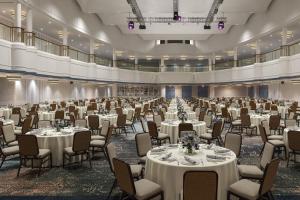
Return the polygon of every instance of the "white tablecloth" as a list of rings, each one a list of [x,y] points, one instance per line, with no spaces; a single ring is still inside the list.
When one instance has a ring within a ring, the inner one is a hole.
[[[259,127],[258,127],[261,123],[262,121],[267,120],[268,125],[269,124],[269,120],[270,116],[269,114],[262,115],[254,114],[250,114],[251,124],[255,125],[257,128],[257,134],[260,134],[259,129]]]
[[[181,121],[177,120],[175,121],[170,121],[172,122],[166,121],[162,122],[161,125],[161,132],[169,135],[171,140],[171,143],[177,143],[178,137],[178,131],[179,123],[181,123]],[[193,127],[196,132],[198,135],[203,134],[206,132],[206,123],[202,121],[198,121],[197,120],[193,121],[186,121],[186,123],[193,123]]]
[[[83,118],[83,114],[87,111],[87,107],[85,106],[78,106],[76,107],[78,110],[79,118],[82,119]]]
[[[116,114],[109,114],[107,115],[98,115],[99,117],[99,129],[102,125],[102,120],[108,120],[110,121],[110,125],[116,124],[117,122],[118,115]],[[88,121],[88,117],[86,117],[87,123],[88,124],[89,124]]]
[[[9,108],[0,108],[0,117],[4,117],[6,119],[10,119],[10,114],[11,116],[12,110]]]
[[[153,181],[161,186],[164,192],[165,200],[179,200],[180,194],[182,193],[183,185],[183,176],[186,171],[192,171],[196,170],[207,171],[213,171],[217,172],[218,176],[218,200],[226,200],[228,187],[235,182],[238,181],[238,172],[236,162],[236,157],[233,152],[229,153],[232,154],[224,161],[216,163],[217,162],[208,162],[206,159],[206,154],[214,154],[213,150],[200,149],[200,153],[190,156],[195,160],[199,161],[200,164],[194,165],[184,165],[184,157],[185,153],[177,148],[169,149],[168,148],[168,152],[172,152],[172,157],[175,157],[179,162],[176,161],[172,162],[158,160],[160,156],[152,155],[148,151],[145,169],[145,178]]]
[[[173,112],[175,111],[169,111],[165,113],[165,119],[170,120],[176,120],[178,119],[177,115],[178,113],[177,111]],[[192,120],[196,119],[196,115],[195,112],[191,111],[189,111],[188,113],[187,111],[188,120]]]
[[[67,128],[63,130],[65,131],[58,132],[57,133],[55,129],[46,129],[36,130],[36,132],[32,131],[27,134],[34,134],[38,132],[42,132],[40,134],[36,134],[38,142],[39,148],[42,149],[50,149],[50,150],[52,154],[52,162],[53,166],[61,166],[63,163],[63,152],[64,148],[73,146],[73,137],[75,132],[73,128]],[[63,132],[66,131],[65,135],[61,132]],[[83,130],[82,127],[81,130]]]
[[[40,111],[39,113],[38,111],[39,119],[40,120],[47,120],[54,121],[55,119],[55,111],[48,111],[50,112],[46,111]]]

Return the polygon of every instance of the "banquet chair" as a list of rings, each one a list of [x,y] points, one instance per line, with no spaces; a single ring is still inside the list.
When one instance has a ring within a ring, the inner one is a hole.
[[[272,139],[273,140],[269,139],[268,138],[264,127],[260,124],[259,127],[261,137],[264,144],[265,146],[266,142],[272,143],[270,144],[274,145],[276,152],[277,150],[278,156],[281,151],[284,151],[285,159],[287,158],[287,151],[286,146],[284,142],[285,141],[280,140]]]
[[[240,109],[240,115],[247,115],[248,113],[248,108],[246,107],[244,107]]]
[[[204,118],[204,120],[202,120],[206,123],[206,127],[208,128],[211,128],[212,122],[212,115],[205,115]]]
[[[243,115],[241,115],[241,134],[242,134],[244,129],[246,129],[246,133],[247,135],[247,130],[249,129],[251,130],[250,135],[251,137],[253,134],[253,132],[254,130],[257,135],[257,127],[253,124],[251,122],[250,116],[248,113],[247,115],[245,114]]]
[[[121,107],[116,107],[115,110],[117,115],[123,115],[123,111]]]
[[[57,105],[55,104],[50,104],[50,111],[55,111],[57,107]]]
[[[276,176],[278,168],[280,162],[279,159],[273,159],[271,162],[266,165],[261,182],[256,182],[246,179],[242,179],[233,184],[229,186],[227,194],[227,200],[228,200],[232,199],[229,197],[233,196],[238,197],[241,199],[251,200],[262,199],[262,197],[267,197],[271,196],[271,199],[274,199],[271,190],[273,186]]]
[[[294,155],[294,161],[296,164],[296,155],[300,155],[300,131],[290,131],[286,134],[288,134],[288,145],[289,149],[287,161],[287,167],[289,164],[291,154],[292,155]]]
[[[196,119],[197,117],[198,119],[201,111],[201,108],[200,107],[196,107],[195,110]]]
[[[135,140],[136,144],[137,154],[140,158],[140,159],[139,163],[144,164],[145,164],[146,160],[146,155],[148,151],[152,149],[151,137],[150,137],[149,133],[139,133],[135,135]]]
[[[79,131],[81,132],[76,132],[73,137],[73,143],[72,147],[70,147],[64,148],[63,155],[63,167],[65,167],[65,160],[68,160],[68,164],[70,164],[73,157],[78,156],[80,156],[81,164],[82,164],[84,158],[82,157],[85,155],[86,155],[89,162],[90,168],[92,168],[91,160],[90,155],[89,149],[91,138],[91,131]]]
[[[155,122],[156,126],[158,129],[159,131],[161,127],[161,124],[162,120],[160,115],[153,115],[153,121]]]
[[[159,196],[161,200],[163,200],[164,196],[163,191],[159,185],[147,179],[139,179],[141,180],[134,181],[130,166],[130,165],[121,160],[117,159],[118,158],[113,158],[113,164],[115,173],[114,173],[117,180],[117,183],[119,187],[122,192],[121,198],[119,199],[124,199],[124,197],[127,197],[127,199],[144,200],[149,200]]]
[[[0,147],[1,145],[4,146],[3,132],[3,129],[2,128],[4,124],[3,121],[0,121]]]
[[[229,116],[230,118],[229,117],[230,121],[230,125],[227,131],[227,133],[232,132],[233,132],[234,129],[236,129],[240,131],[241,129],[241,120],[238,120],[236,117],[235,120],[233,116],[230,112]]]
[[[63,109],[66,108],[66,102],[65,101],[61,101],[60,104]]]
[[[39,170],[38,175],[40,177],[41,169],[46,162],[50,162],[50,168],[52,168],[52,155],[50,150],[48,149],[39,149],[37,138],[35,135],[26,135],[22,134],[17,137],[19,146],[20,163],[19,168],[17,173],[17,177],[19,177],[20,173],[20,171],[23,165],[27,168],[27,161],[31,161],[31,168],[35,168],[35,164],[34,161],[39,161],[36,163],[40,164],[38,166]]]
[[[165,143],[168,139],[169,143],[171,143],[170,136],[167,134],[158,132],[158,130],[155,122],[151,121],[149,121],[148,120],[147,125],[149,129],[149,134],[151,137],[152,142],[153,140],[156,141],[159,146],[160,146],[162,141],[165,141]]]
[[[84,119],[76,119],[75,121],[75,125],[73,126],[78,127],[82,127],[86,128],[87,126],[87,121]]]
[[[140,120],[141,116],[140,113],[141,115],[141,107],[135,107],[134,117],[134,121],[136,121]]]
[[[264,146],[262,156],[261,154],[260,162],[259,166],[253,165],[238,165],[238,169],[240,177],[243,178],[252,179],[256,179],[261,180],[263,177],[263,171],[268,163],[273,159],[274,151],[274,145],[271,145],[273,144],[267,142]]]
[[[105,140],[91,140],[90,145],[91,150],[92,148],[92,154],[94,155],[96,151],[99,152],[103,152],[106,157],[105,149],[108,144],[109,144],[112,134],[112,127],[109,127],[108,131],[107,132],[107,136],[106,134]]]
[[[15,134],[14,133],[13,125],[6,125],[2,126],[3,135],[3,139],[5,144],[6,145],[10,147],[10,146],[14,146],[18,145],[18,142]]]
[[[184,173],[183,180],[183,200],[197,200],[201,199],[210,200],[217,200],[218,194],[218,175],[216,172],[212,171],[187,171]]]
[[[284,119],[283,122],[280,122],[280,127],[283,134],[285,128],[292,127],[296,127],[297,125],[297,121],[294,119]]]
[[[278,115],[271,115],[269,119],[269,124],[270,132],[273,131],[274,131],[274,135],[276,135],[275,133],[278,131],[280,134],[280,116]]]
[[[134,124],[134,112],[133,110],[129,110],[126,116],[126,127],[130,127],[131,128],[133,132],[137,132],[136,131]]]
[[[110,121],[108,120],[101,120],[102,128],[101,126],[100,133],[96,135],[92,135],[91,138],[91,140],[105,140],[106,137],[108,133],[110,125]]]
[[[267,120],[263,120],[261,123],[262,126],[264,127],[266,135],[267,135],[268,140],[283,140],[283,136],[281,135],[271,135],[271,133],[268,121]]]
[[[25,134],[30,131],[32,126],[31,125],[32,119],[31,117],[27,117],[24,121],[22,125],[22,126],[21,130],[15,130],[14,133],[17,134]]]
[[[206,112],[204,111],[200,111],[199,115],[198,116],[198,120],[200,121],[204,121],[204,116],[205,118]]]
[[[64,110],[57,110],[55,113],[55,120],[59,120],[63,121],[64,119]]]
[[[223,123],[222,120],[219,120],[213,124],[213,128],[211,133],[207,133],[203,134],[200,135],[200,139],[206,140],[209,145],[211,142],[211,141],[215,140],[220,144],[218,145],[222,145],[222,140],[221,136]]]
[[[193,124],[191,123],[180,123],[178,127],[178,138],[181,138],[182,137],[181,133],[184,131],[192,131],[194,132],[193,128]]]
[[[240,156],[242,141],[242,136],[238,134],[227,133],[225,137],[224,147],[228,149],[229,149],[235,153],[237,158]]]
[[[0,168],[1,168],[3,164],[7,157],[12,156],[18,155],[19,153],[19,146],[4,147],[3,149],[2,145],[0,145],[0,156],[2,159],[0,166]]]
[[[109,143],[105,149],[105,150],[107,157],[111,172],[114,174],[115,174],[113,162],[113,159],[117,157],[116,148],[114,144],[113,143]],[[139,164],[131,164],[130,167],[133,178],[139,179],[143,177],[143,166]],[[117,185],[117,180],[115,176],[113,184],[108,195],[107,199],[110,199],[111,195],[111,194],[113,190]]]
[[[94,132],[98,133],[99,131],[100,124],[99,120],[99,116],[97,115],[89,115],[88,117],[88,121],[87,119],[89,129],[91,130],[93,135],[96,133]]]
[[[76,107],[72,105],[71,104],[68,108],[69,113],[75,112]]]
[[[127,136],[126,123],[126,114],[122,114],[124,115],[118,115],[117,119],[117,123],[113,125],[113,128],[115,132],[116,134],[118,129],[120,131],[118,131],[120,135],[124,130],[126,136]]]
[[[14,121],[14,125],[17,126],[19,126],[20,122],[20,114],[12,114],[10,118],[10,119]]]
[[[51,121],[49,120],[39,120],[38,124],[38,128],[44,128],[51,127]]]
[[[105,110],[109,112],[111,109],[111,102],[110,101],[106,101],[105,104]]]
[[[158,111],[158,115],[162,116],[161,117],[161,121],[165,121],[165,113],[166,112],[162,111],[163,107],[162,109]]]
[[[148,125],[147,124],[147,120],[144,118],[140,118],[141,126],[142,124],[143,133],[149,133]]]

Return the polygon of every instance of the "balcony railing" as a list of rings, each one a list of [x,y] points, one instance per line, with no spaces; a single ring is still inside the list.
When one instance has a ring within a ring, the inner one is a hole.
[[[32,32],[25,32],[23,28],[13,27],[0,23],[0,39],[6,40],[12,42],[21,42],[29,46],[35,46],[39,50],[52,54],[60,56],[69,56],[70,58],[84,62],[93,62],[99,65],[108,66],[112,66],[113,60],[103,57],[99,55],[92,55],[64,45],[50,41],[39,36]],[[274,50],[270,52],[264,53],[258,56],[259,57],[254,56],[247,58],[240,59],[236,63],[232,60],[216,63],[212,68],[212,70],[218,70],[229,69],[235,66],[240,67],[251,65],[257,62],[266,62],[278,59],[282,56],[289,56],[293,55],[300,54],[300,41]],[[139,65],[135,66],[135,64],[128,61],[118,60],[116,64],[118,68],[132,70],[136,70],[148,72],[158,72],[162,71],[171,72],[202,72],[210,70],[208,66],[197,66],[190,61],[190,66],[167,66],[162,68],[157,64],[147,64]]]

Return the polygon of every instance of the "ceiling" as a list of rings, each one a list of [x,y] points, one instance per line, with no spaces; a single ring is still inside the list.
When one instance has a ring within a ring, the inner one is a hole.
[[[203,24],[192,23],[194,24],[172,23],[169,26],[167,23],[161,24],[146,24],[146,30],[139,30],[137,27],[133,30],[129,30],[127,24],[127,16],[135,17],[134,16],[131,11],[130,5],[124,0],[115,0],[111,1],[103,0],[77,0],[83,11],[87,13],[93,13],[97,14],[105,25],[110,25],[117,26],[124,34],[137,34],[142,38],[146,40],[167,39],[178,39],[207,40],[211,35],[220,34],[224,34],[228,32],[232,26],[245,24],[250,16],[255,13],[266,12],[272,0],[226,0],[220,5],[217,17],[227,17],[227,21],[225,24],[225,29],[221,31],[217,29],[217,24],[212,24],[212,30],[204,30]],[[143,16],[144,17],[173,17],[173,0],[136,0]],[[207,17],[209,11],[214,0],[178,0],[178,5],[179,15],[183,17]]]

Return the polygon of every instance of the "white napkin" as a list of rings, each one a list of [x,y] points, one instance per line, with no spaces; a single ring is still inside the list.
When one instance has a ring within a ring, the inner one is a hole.
[[[160,158],[160,160],[165,161],[171,157],[172,156],[172,152],[171,152],[169,153],[168,153],[164,155]]]
[[[158,148],[160,147],[151,149],[151,152],[156,152],[154,153],[161,152],[165,151],[165,148]]]
[[[213,155],[211,154],[209,155],[210,154],[206,155],[206,158],[211,159],[223,161],[226,160],[226,157],[219,155]]]
[[[228,153],[230,152],[230,150],[225,148],[219,148],[221,147],[217,148],[214,149],[215,153],[221,153],[219,154]]]
[[[186,161],[191,164],[195,165],[199,163],[198,162],[190,157],[188,156],[184,156],[185,161]]]

